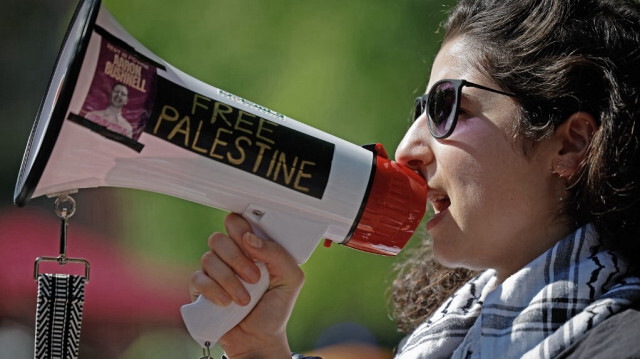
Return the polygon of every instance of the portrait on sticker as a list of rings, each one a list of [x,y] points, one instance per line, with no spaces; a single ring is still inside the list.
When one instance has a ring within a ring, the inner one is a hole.
[[[98,61],[93,79],[79,116],[91,122],[82,121],[87,126],[109,138],[124,142],[138,140],[150,115],[155,93],[156,68],[139,57],[102,38]]]

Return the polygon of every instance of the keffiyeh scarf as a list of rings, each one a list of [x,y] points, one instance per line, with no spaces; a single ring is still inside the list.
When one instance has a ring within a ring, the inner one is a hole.
[[[587,225],[559,242],[549,250],[496,287],[496,273],[492,270],[487,270],[464,285],[441,306],[432,316],[401,343],[396,359],[427,358],[552,358],[577,340],[589,330],[611,316],[624,310],[640,299],[640,278],[629,276],[626,261],[614,252],[603,249],[593,226]]]

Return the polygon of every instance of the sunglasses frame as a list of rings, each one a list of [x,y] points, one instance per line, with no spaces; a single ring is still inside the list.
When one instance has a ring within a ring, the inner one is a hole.
[[[460,101],[462,89],[464,86],[477,88],[499,94],[511,97],[516,97],[515,94],[510,93],[494,89],[461,79],[443,79],[438,81],[432,86],[428,92],[416,98],[415,103],[415,108],[414,121],[418,119],[423,113],[426,115],[429,130],[432,136],[437,139],[444,139],[450,136],[457,124],[458,117],[460,106]],[[453,84],[455,91],[455,95],[453,107],[453,116],[450,128],[442,135],[438,134],[434,128],[435,124],[429,113],[427,108],[429,95],[433,93],[440,84],[448,82]]]

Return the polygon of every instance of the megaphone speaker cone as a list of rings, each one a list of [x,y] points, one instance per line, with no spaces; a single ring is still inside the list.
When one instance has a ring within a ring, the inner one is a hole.
[[[50,78],[48,87],[39,108],[24,154],[14,193],[14,202],[19,206],[24,206],[31,197],[40,179],[57,139],[79,75],[91,33],[91,24],[95,22],[100,6],[100,0],[88,0],[80,3],[77,7],[66,33],[52,73]]]

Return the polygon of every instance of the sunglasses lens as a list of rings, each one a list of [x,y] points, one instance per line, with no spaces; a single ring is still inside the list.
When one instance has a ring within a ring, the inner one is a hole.
[[[454,84],[447,81],[438,83],[433,87],[429,93],[427,106],[428,112],[429,126],[434,136],[439,137],[445,136],[450,130],[454,122],[456,99],[456,89]]]

